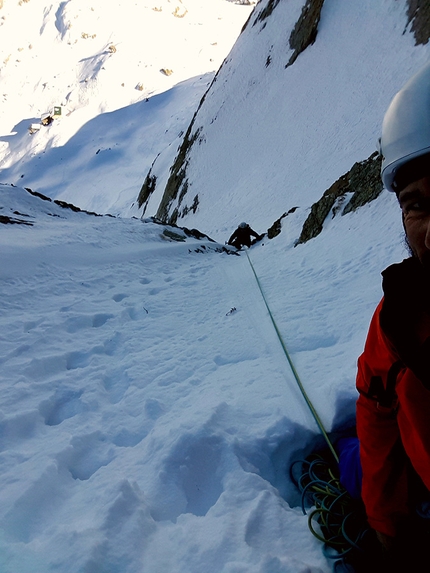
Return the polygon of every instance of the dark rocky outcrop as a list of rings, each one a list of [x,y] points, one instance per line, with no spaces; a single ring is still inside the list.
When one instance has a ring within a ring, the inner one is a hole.
[[[93,212],[81,209],[73,204],[59,200],[54,200],[43,194],[26,187],[25,191],[37,198],[56,205],[64,209],[70,210],[77,213],[82,213],[93,216],[100,217],[104,216],[113,217],[115,216],[109,214],[103,215]],[[23,219],[19,219],[15,217],[11,217],[4,215],[0,215],[0,223],[5,224],[22,224],[31,226],[35,223]],[[14,210],[13,214],[22,217],[30,217],[30,215],[24,214]],[[58,214],[48,212],[49,215],[58,217]],[[15,185],[11,184],[11,187],[16,187]]]
[[[151,217],[143,221],[145,222],[149,221],[164,227],[163,234],[167,236],[172,233],[182,237],[184,236],[194,238],[198,240],[202,240],[204,239],[215,243],[215,241],[207,235],[194,228],[190,229],[185,227],[181,227],[173,223],[171,225],[169,222],[168,226],[176,230],[175,231],[169,230],[165,233],[166,227],[165,222],[155,217]]]
[[[175,224],[170,224],[166,227],[164,222],[154,217],[150,217],[143,222],[151,222],[164,227],[160,236],[167,240],[179,242],[185,242],[187,238],[194,238],[200,241],[208,241],[214,245],[199,244],[198,246],[188,249],[188,253],[204,253],[213,252],[222,253],[239,256],[235,249],[229,246],[224,246],[217,243],[207,235],[194,228],[192,230],[185,227],[180,227]]]
[[[52,199],[46,196],[39,192],[35,191],[32,190],[32,189],[25,187],[24,189],[30,194],[43,200],[48,202],[52,202]]]
[[[175,232],[169,229],[165,228],[162,233],[163,236],[171,240],[173,240],[179,242],[185,242],[186,240],[186,236]]]
[[[185,135],[181,146],[170,171],[170,175],[165,188],[163,196],[157,211],[156,217],[161,220],[171,223],[176,223],[179,215],[179,208],[188,188],[188,182],[186,176],[186,171],[188,163],[187,157],[191,148],[200,135],[201,127],[192,133],[193,130],[195,115]],[[179,196],[178,205],[170,216],[168,215],[170,206],[174,200]]]
[[[97,217],[103,216],[97,213],[81,209],[73,204],[63,201],[58,200],[54,200],[53,202],[62,208],[71,210],[74,212],[84,213],[88,215],[96,216]]]
[[[73,204],[64,201],[58,200],[54,200],[38,192],[34,191],[29,188],[25,188],[26,191],[32,195],[37,197],[43,200],[48,202],[52,202],[62,208],[71,210],[74,212],[78,212],[83,213],[94,216],[103,216],[96,213],[81,209]]]
[[[155,191],[157,178],[156,176],[151,174],[151,169],[147,175],[142,186],[137,199],[139,208],[143,206],[143,210],[142,215],[144,215],[146,210],[149,199],[153,192]]]
[[[383,186],[380,178],[381,158],[378,152],[374,152],[368,159],[354,164],[350,171],[343,175],[326,190],[320,200],[312,206],[311,211],[304,224],[299,238],[296,245],[307,242],[309,240],[316,237],[323,229],[323,224],[330,212],[335,216],[338,211],[342,210],[341,214],[344,215],[357,209],[367,203],[375,199],[383,191]],[[350,193],[352,194],[345,206],[346,196]]]
[[[20,224],[29,226],[33,226],[33,222],[27,221],[26,220],[13,217],[6,216],[4,215],[0,215],[0,224]]]
[[[258,14],[255,20],[253,25],[255,26],[257,23],[262,22],[270,16],[275,8],[279,4],[280,0],[268,0],[268,1],[265,7]]]
[[[376,199],[383,190],[383,186],[380,175],[382,158],[378,152],[374,152],[368,159],[354,164],[349,174],[349,190],[354,193],[342,211],[342,215],[356,210],[362,206]]]
[[[276,220],[273,224],[267,231],[267,235],[268,239],[272,239],[279,235],[281,233],[282,227],[282,220],[290,214],[295,212],[296,211],[298,207],[294,207],[289,210],[289,211],[284,213],[280,218]]]
[[[190,207],[186,206],[182,209],[181,215],[182,217],[186,216],[189,212],[191,212],[195,214],[198,208],[199,204],[199,199],[198,194],[196,194]]]
[[[242,27],[240,34],[244,32],[244,31],[247,27],[251,20],[254,15],[255,11],[255,7],[254,9],[250,14],[246,21]],[[255,22],[254,23],[255,25]]]
[[[293,53],[285,67],[289,67],[295,62],[297,58],[306,48],[314,43],[316,39],[321,12],[325,0],[307,0],[305,5],[303,6],[301,15],[290,35],[289,43],[290,47],[293,51]]]
[[[411,29],[414,35],[416,45],[423,44],[423,45],[427,44],[430,38],[430,2],[427,0],[407,0],[408,5],[408,9],[407,13],[408,17],[408,26],[411,22]]]

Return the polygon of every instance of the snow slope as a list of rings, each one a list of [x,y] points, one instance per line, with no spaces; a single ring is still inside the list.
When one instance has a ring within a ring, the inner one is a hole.
[[[103,0],[75,0],[43,2],[32,0],[6,0],[0,11],[0,80],[2,85],[0,115],[0,182],[26,185],[49,195],[78,202],[83,208],[130,214],[130,207],[136,198],[145,175],[156,155],[174,142],[180,132],[185,129],[210,81],[234,42],[253,6],[222,0],[161,0],[145,2],[118,1],[108,8]],[[53,111],[54,106],[61,106],[61,117],[31,136],[28,129],[32,124],[40,125],[42,115]]]
[[[292,52],[289,46],[289,37],[301,14],[304,0],[291,0],[278,2],[263,1],[257,6],[248,23],[219,72],[197,113],[188,139],[195,142],[188,148],[178,196],[169,206],[168,215],[191,206],[198,195],[199,207],[178,219],[178,224],[201,227],[220,240],[243,219],[261,230],[265,230],[286,211],[295,206],[308,210],[336,180],[350,169],[355,162],[365,160],[376,150],[383,116],[391,99],[409,77],[429,60],[430,44],[416,46],[414,35],[407,30],[406,1],[374,0],[346,1],[324,0],[315,43],[300,54],[294,64],[286,68]],[[158,171],[156,161],[150,175],[157,177],[157,189],[150,201],[147,212],[156,212],[169,174],[162,164]],[[275,7],[269,16],[260,19],[267,5]]]
[[[218,572],[243,571],[259,573],[328,572],[330,568],[297,505],[297,492],[288,479],[289,464],[320,440],[318,429],[298,389],[264,305],[246,256],[227,255],[217,243],[189,238],[185,242],[171,240],[160,225],[133,218],[119,219],[74,213],[27,194],[19,188],[1,186],[2,213],[34,225],[0,225],[1,337],[1,431],[0,562],[5,573],[88,572]],[[334,221],[315,241],[294,249],[286,233],[251,250],[250,256],[305,387],[328,430],[352,420],[355,400],[354,381],[355,362],[372,309],[380,295],[377,274],[386,264],[403,256],[400,222],[394,200],[387,192],[359,218],[354,213]],[[372,248],[361,249],[362,221],[367,221]]]
[[[2,381],[2,485],[1,508],[3,571],[219,571],[226,570],[271,571],[278,561],[285,570],[326,570],[319,547],[310,536],[300,510],[290,508],[280,494],[294,496],[285,474],[292,452],[304,446],[315,427],[292,378],[245,258],[217,251],[222,246],[206,241],[171,241],[162,234],[164,227],[134,219],[115,219],[65,211],[18,188],[2,187],[2,215],[12,214],[34,225],[0,226],[2,300],[1,331]],[[332,345],[331,335],[301,341],[301,349]],[[268,292],[275,301],[282,282]],[[257,269],[265,248],[256,257]]]

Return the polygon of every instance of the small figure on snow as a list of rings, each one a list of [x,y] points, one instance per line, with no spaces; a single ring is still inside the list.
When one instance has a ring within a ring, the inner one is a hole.
[[[256,233],[246,222],[242,222],[234,232],[228,240],[228,244],[235,247],[235,248],[240,249],[244,246],[249,247],[256,242],[262,238],[262,236]],[[254,240],[250,239],[254,236]]]

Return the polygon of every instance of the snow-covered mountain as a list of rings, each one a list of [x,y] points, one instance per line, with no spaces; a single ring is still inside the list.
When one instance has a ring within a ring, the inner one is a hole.
[[[298,505],[298,494],[288,475],[290,463],[322,441],[319,430],[299,390],[264,303],[250,261],[303,384],[327,431],[354,422],[356,359],[361,352],[371,314],[381,295],[379,271],[405,256],[399,210],[394,197],[385,191],[341,216],[357,189],[374,183],[375,150],[384,111],[395,91],[429,58],[427,6],[402,0],[263,0],[254,8],[221,0],[153,3],[117,2],[113,8],[102,2],[49,2],[4,0],[0,5],[1,76],[3,103],[0,112],[0,378],[0,571],[7,573],[328,573],[331,568]],[[262,233],[279,219],[273,234],[245,253],[229,254],[223,243],[242,219]],[[209,62],[224,36],[218,18],[233,13],[230,41],[252,14],[231,52]],[[326,202],[320,203],[322,233],[297,246],[305,221],[327,189]],[[195,67],[188,74],[177,55],[194,39]],[[61,106],[62,114],[45,127],[40,124],[43,114]],[[137,198],[146,179],[152,192],[140,209]],[[153,60],[155,40],[163,57]],[[164,33],[154,23],[163,17]],[[138,81],[151,88],[136,91]],[[27,127],[39,124],[31,136]]]
[[[148,174],[140,200],[150,213],[156,211],[159,218],[205,228],[219,238],[242,219],[265,229],[292,207],[299,206],[302,212],[308,210],[332,184],[351,169],[355,163],[367,160],[376,150],[383,115],[393,96],[413,73],[429,59],[428,5],[412,11],[407,2],[361,0],[357,2],[335,2],[328,0],[272,0],[258,4],[241,35],[205,95],[168,170],[162,153]]]
[[[173,143],[189,123],[201,97],[235,40],[252,9],[251,3],[242,4],[224,0],[151,0],[147,2],[120,0],[110,7],[102,0],[69,0],[65,1],[5,0],[0,10],[0,158],[1,182],[26,185],[49,195],[78,203],[86,209],[128,214],[155,156]],[[56,118],[47,126],[42,126],[41,121],[47,113]],[[55,108],[59,108],[62,115],[54,116]],[[30,136],[29,128],[33,126],[36,131]]]

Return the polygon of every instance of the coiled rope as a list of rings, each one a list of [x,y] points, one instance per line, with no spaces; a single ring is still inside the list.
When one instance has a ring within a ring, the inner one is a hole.
[[[338,560],[350,556],[354,559],[365,551],[370,530],[366,518],[364,508],[361,501],[353,499],[341,484],[337,469],[321,456],[315,455],[305,460],[298,460],[292,464],[290,472],[293,481],[301,492],[301,499],[302,511],[306,515],[306,504],[315,507],[308,515],[308,525],[310,530],[315,537],[324,543],[324,553],[327,558]],[[295,476],[296,471],[300,471],[299,478]],[[318,524],[317,531],[314,526],[314,522]],[[299,470],[294,469],[299,465]]]
[[[247,250],[245,250],[246,255],[253,273],[271,320],[283,350],[298,386],[315,420],[327,444],[337,463],[339,463],[339,458],[331,442],[320,418],[316,410],[308,396],[301,381],[287,348],[281,333],[275,320],[272,313],[263,290],[261,284]]]

